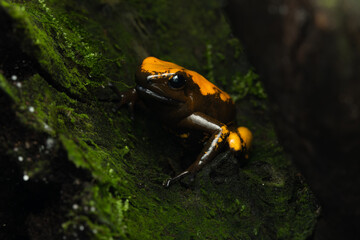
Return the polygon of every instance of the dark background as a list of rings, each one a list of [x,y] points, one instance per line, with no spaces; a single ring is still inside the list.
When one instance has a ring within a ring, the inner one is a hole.
[[[308,182],[318,198],[322,207],[322,214],[319,220],[314,239],[355,239],[359,236],[360,216],[360,157],[360,83],[359,79],[360,69],[360,37],[359,4],[354,1],[298,1],[230,0],[226,10],[235,32],[243,43],[250,60],[259,72],[268,93],[278,134],[285,148]]]

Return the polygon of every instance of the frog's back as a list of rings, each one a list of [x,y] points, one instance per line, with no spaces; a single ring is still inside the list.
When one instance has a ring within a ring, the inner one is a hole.
[[[235,106],[233,101],[229,94],[223,91],[216,86],[201,75],[196,72],[189,70],[184,71],[191,76],[194,83],[198,89],[198,97],[197,97],[194,109],[196,111],[200,111],[209,116],[220,121],[225,124],[231,123],[235,118]]]
[[[229,99],[231,100],[225,101],[221,100],[220,96],[204,96],[202,101],[203,101],[204,106],[202,107],[203,113],[227,125],[231,124],[235,119],[236,115],[236,111],[235,106],[231,98]]]

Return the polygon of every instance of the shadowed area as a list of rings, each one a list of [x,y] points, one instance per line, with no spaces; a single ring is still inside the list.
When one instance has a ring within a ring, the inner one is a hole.
[[[359,236],[360,210],[359,204],[360,198],[360,164],[358,160],[360,141],[360,98],[359,65],[360,61],[359,48],[360,5],[355,1],[256,1],[234,0],[229,2],[227,10],[235,32],[243,42],[250,60],[259,71],[268,92],[277,130],[286,150],[304,175],[311,187],[319,198],[323,213],[316,232],[315,239],[336,239],[345,238],[354,239]]]

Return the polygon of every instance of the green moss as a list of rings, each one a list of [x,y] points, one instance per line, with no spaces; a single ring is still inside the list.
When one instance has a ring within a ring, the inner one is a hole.
[[[15,94],[14,93],[11,86],[10,85],[6,80],[4,76],[0,73],[0,88],[13,99],[13,100],[18,101],[18,96]]]
[[[17,81],[11,82],[0,74],[0,88],[13,98],[16,106],[15,112],[24,125],[31,126],[40,133],[57,140],[57,147],[65,151],[67,160],[88,174],[88,178],[77,177],[81,187],[71,199],[71,203],[63,212],[62,234],[68,236],[83,235],[92,239],[305,239],[310,236],[316,220],[315,201],[306,185],[296,176],[296,172],[278,144],[275,133],[265,110],[255,108],[251,102],[254,97],[266,102],[266,96],[255,74],[246,63],[239,40],[233,38],[218,1],[172,1],[156,0],[151,2],[134,0],[128,1],[81,1],[75,5],[71,0],[27,1],[1,1],[1,8],[7,12],[14,23],[15,35],[21,50],[32,57],[35,71],[21,81],[21,88],[16,86]],[[249,162],[241,164],[241,168],[230,160],[222,162],[220,157],[213,162],[219,162],[218,167],[208,167],[199,173],[195,182],[189,189],[178,184],[169,189],[164,189],[161,184],[170,171],[169,159],[178,160],[183,152],[182,147],[152,118],[141,114],[132,122],[126,110],[112,112],[116,105],[110,101],[116,97],[106,86],[109,81],[116,83],[120,89],[125,89],[134,84],[133,79],[136,63],[149,54],[172,61],[200,72],[218,84],[230,90],[239,105],[238,121],[253,130],[255,138],[253,152]],[[51,173],[46,162],[24,167],[35,180],[42,181],[40,177]],[[35,111],[28,111],[31,106]]]
[[[239,100],[243,99],[249,95],[256,97],[260,99],[264,99],[268,98],[264,90],[260,81],[258,81],[258,75],[256,74],[250,69],[245,75],[237,74],[236,74],[234,79],[233,81],[233,85],[232,92],[234,93],[232,96],[235,102]]]
[[[124,220],[124,213],[128,210],[129,206],[128,200],[123,201],[120,196],[114,196],[110,194],[108,188],[96,186],[86,189],[88,194],[88,202],[83,200],[87,198],[82,197],[81,202],[73,205],[73,211],[69,213],[71,220],[62,224],[63,229],[68,232],[72,232],[78,230],[82,231],[86,230],[91,232],[92,238],[97,239],[117,239],[125,236],[126,227],[123,222]]]

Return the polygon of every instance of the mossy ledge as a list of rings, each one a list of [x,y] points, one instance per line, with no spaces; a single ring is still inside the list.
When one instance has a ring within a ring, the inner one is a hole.
[[[286,157],[278,143],[266,109],[266,100],[261,86],[257,82],[253,95],[238,97],[238,122],[253,130],[255,137],[253,153],[249,162],[240,164],[226,152],[218,157],[213,164],[199,173],[195,182],[189,185],[179,184],[165,190],[160,183],[172,173],[170,164],[180,158],[184,150],[171,135],[165,131],[155,119],[144,115],[131,121],[126,111],[115,112],[116,98],[106,86],[111,81],[122,90],[133,84],[134,71],[141,58],[151,54],[163,59],[173,61],[200,72],[233,94],[238,84],[251,88],[248,71],[251,71],[238,41],[232,37],[218,1],[153,1],[88,1],[1,1],[0,6],[0,148],[0,181],[2,202],[0,206],[0,239],[306,239],[311,235],[316,222],[318,207],[310,190]],[[247,79],[246,83],[238,83],[242,79]]]

